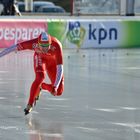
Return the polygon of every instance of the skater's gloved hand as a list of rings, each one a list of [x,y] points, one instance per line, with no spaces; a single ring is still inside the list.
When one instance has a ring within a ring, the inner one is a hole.
[[[57,95],[57,88],[53,86],[52,89],[51,94],[55,96]]]

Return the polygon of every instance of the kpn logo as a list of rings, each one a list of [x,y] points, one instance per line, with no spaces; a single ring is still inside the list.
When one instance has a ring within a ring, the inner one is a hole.
[[[76,45],[78,48],[81,47],[83,41],[85,36],[85,29],[81,26],[80,22],[76,21],[77,22],[69,22],[68,30],[67,35],[68,40],[72,43]]]

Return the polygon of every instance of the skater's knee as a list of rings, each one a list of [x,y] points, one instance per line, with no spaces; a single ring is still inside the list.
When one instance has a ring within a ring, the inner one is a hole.
[[[37,72],[36,75],[36,81],[41,82],[45,79],[45,74],[42,72]]]
[[[64,88],[65,87],[60,87],[62,88],[58,88],[57,95],[57,96],[61,96],[63,94]]]
[[[61,96],[63,92],[59,92],[58,91],[57,96]]]
[[[52,85],[51,84],[43,83],[42,82],[41,87],[42,89],[47,90],[50,92],[52,91]]]

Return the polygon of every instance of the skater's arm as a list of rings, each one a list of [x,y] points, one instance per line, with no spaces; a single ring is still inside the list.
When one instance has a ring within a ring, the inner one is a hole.
[[[63,75],[63,65],[61,64],[59,65],[57,65],[57,69],[55,82],[53,86],[52,85],[52,89],[51,93],[55,96],[57,94],[57,90],[62,79]]]
[[[54,37],[55,42],[55,46],[56,48],[55,52],[56,64],[56,78],[54,84],[52,85],[53,87],[52,92],[55,96],[56,93],[58,88],[63,76],[63,58],[62,45],[60,41],[55,38]]]
[[[57,70],[56,73],[56,77],[54,85],[54,87],[58,88],[59,85],[63,75],[63,58],[62,45],[58,39],[57,41],[57,45],[58,45],[56,49],[56,61],[57,67],[56,65]]]
[[[5,55],[11,53],[9,52],[18,51],[29,49],[32,50],[35,49],[33,47],[34,45],[32,44],[35,44],[37,40],[38,39],[31,39],[33,40],[29,40],[16,44],[15,44],[7,48],[0,52],[0,57],[4,56]]]
[[[57,66],[56,79],[55,80],[54,87],[58,88],[59,85],[61,81],[63,74],[63,66],[64,65],[60,64],[58,65]]]
[[[11,47],[7,48],[0,52],[0,57],[4,56],[5,55],[10,53],[11,52],[15,51],[17,49],[17,45],[12,45]]]
[[[34,48],[32,47],[36,45],[33,44],[36,44],[37,40],[38,39],[31,39],[33,40],[29,40],[22,42],[18,43],[17,46],[18,46],[17,49],[18,51],[27,50],[25,49],[33,50]]]
[[[62,60],[60,64],[57,64],[56,69],[56,78],[53,86],[52,93],[53,94],[55,95],[57,92],[57,90],[62,79],[63,75],[63,65]]]

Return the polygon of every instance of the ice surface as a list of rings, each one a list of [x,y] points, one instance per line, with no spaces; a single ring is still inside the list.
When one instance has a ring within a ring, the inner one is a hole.
[[[12,53],[4,57],[0,58],[0,140],[136,140],[140,139],[140,93],[139,95],[140,87],[139,85],[140,81],[140,49],[118,49],[114,50],[110,49],[91,49],[86,50],[81,50],[77,52],[74,50],[64,50],[64,64],[65,86],[65,91],[61,97],[55,97],[44,91],[43,92],[37,106],[33,109],[32,113],[25,117],[23,110],[28,100],[30,87],[31,84],[34,79],[33,64],[33,52],[25,51],[17,53]]]

